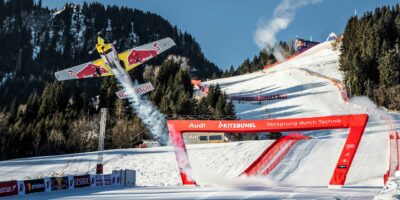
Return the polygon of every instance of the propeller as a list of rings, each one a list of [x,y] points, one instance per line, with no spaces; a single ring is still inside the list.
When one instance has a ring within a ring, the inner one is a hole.
[[[98,32],[97,31],[97,36],[101,37],[103,33],[103,29],[101,30]],[[89,54],[90,55],[95,52],[96,48],[95,46],[93,49],[88,52]]]

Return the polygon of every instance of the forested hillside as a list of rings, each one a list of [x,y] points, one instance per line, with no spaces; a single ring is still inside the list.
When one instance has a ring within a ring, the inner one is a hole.
[[[278,48],[277,52],[281,53],[283,57],[287,58],[294,54],[295,52],[294,47],[290,45],[289,45],[285,42],[280,41],[274,48],[270,48],[266,48],[260,51],[259,55],[254,56],[252,60],[248,58],[244,60],[242,64],[237,67],[235,70],[233,66],[232,66],[228,69],[227,69],[222,73],[222,77],[228,77],[254,72],[260,70],[261,70],[266,66],[273,63],[277,62],[277,60],[273,53],[275,48]]]
[[[115,94],[120,88],[113,77],[56,82],[54,75],[55,71],[69,67],[98,58],[96,54],[88,54],[95,44],[96,33],[102,30],[107,41],[115,40],[117,49],[123,50],[166,37],[171,37],[177,45],[153,59],[145,65],[132,70],[131,77],[140,82],[145,80],[153,83],[155,90],[147,97],[169,118],[180,118],[185,115],[194,118],[235,118],[233,103],[226,102],[226,97],[217,86],[210,90],[209,97],[193,99],[193,89],[190,79],[194,77],[204,79],[213,76],[220,76],[221,72],[216,66],[205,58],[198,43],[187,33],[183,33],[160,16],[134,9],[105,6],[100,3],[68,4],[60,11],[50,10],[41,6],[41,1],[22,0],[0,1],[0,78],[0,159],[90,151],[96,150],[99,127],[99,109],[105,107],[109,109],[105,145],[105,149],[133,147],[136,142],[147,138],[147,131],[141,122],[128,106],[127,102],[117,99]]]
[[[354,16],[349,20],[344,33],[341,49],[340,64],[340,68],[344,73],[344,82],[350,95],[352,96],[367,95],[379,105],[394,110],[400,110],[400,16],[400,4],[395,7],[386,7],[378,8],[373,12],[368,12],[361,17]]]
[[[20,104],[27,100],[30,94],[35,91],[41,93],[45,86],[46,82],[54,82],[54,71],[69,67],[98,58],[97,54],[87,54],[94,46],[97,32],[103,30],[106,39],[116,41],[116,46],[120,51],[166,37],[171,37],[177,45],[172,49],[153,60],[148,64],[159,64],[170,54],[180,55],[188,58],[192,67],[191,75],[203,79],[211,77],[213,73],[219,75],[220,71],[216,66],[205,58],[198,43],[187,32],[183,33],[176,27],[158,15],[134,9],[105,6],[97,3],[79,5],[69,4],[65,5],[64,9],[58,12],[41,7],[40,0],[37,6],[30,0],[16,0],[8,1],[0,0],[0,42],[2,46],[0,50],[0,93],[6,95],[0,95],[0,108],[9,107],[14,98]],[[92,96],[99,87],[99,81],[86,82],[88,87],[87,96]],[[143,67],[136,69],[137,74],[141,74]]]

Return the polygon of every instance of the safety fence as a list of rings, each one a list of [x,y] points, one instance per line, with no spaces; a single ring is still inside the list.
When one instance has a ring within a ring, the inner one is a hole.
[[[27,180],[15,180],[0,182],[0,197],[16,195],[22,195],[39,192],[48,192],[62,190],[69,190],[77,188],[92,187],[99,187],[117,185],[121,185],[121,177],[120,173],[114,173],[110,174],[90,175],[90,174],[70,176],[56,177],[48,177],[39,179]]]
[[[390,177],[394,177],[395,176],[395,172],[399,170],[399,146],[398,142],[399,138],[399,135],[397,131],[392,130],[389,134],[389,164],[387,172],[383,175],[384,184],[386,184]]]
[[[330,79],[333,83],[338,89],[341,95],[342,99],[345,103],[349,103],[350,99],[347,92],[346,88],[338,81],[330,78]]]
[[[247,96],[228,96],[228,99],[232,100],[243,101],[264,101],[268,100],[283,99],[287,99],[288,97],[288,95],[286,94],[278,94],[274,95],[265,95]]]
[[[268,69],[277,65],[283,63],[292,59],[298,56],[308,50],[312,48],[313,47],[315,46],[311,46],[309,47],[304,49],[294,54],[283,61],[281,62],[282,61],[278,61],[274,63],[264,66],[263,69]]]
[[[199,90],[203,92],[204,93],[208,93],[209,88],[205,85],[203,84],[202,84],[201,80],[192,79],[191,81],[192,85],[193,85],[199,88]]]
[[[299,69],[303,71],[304,71],[309,74],[313,76],[315,76],[321,78],[326,79],[332,82],[339,91],[341,95],[342,100],[346,103],[349,103],[350,101],[350,99],[348,93],[346,89],[340,81],[336,79],[326,76],[325,76],[321,74],[307,69],[301,68]]]
[[[254,161],[242,174],[249,176],[262,175],[266,175],[273,170],[286,155],[289,151],[298,141],[310,139],[312,137],[307,136],[297,133],[293,133],[282,137],[278,139],[273,143]]]

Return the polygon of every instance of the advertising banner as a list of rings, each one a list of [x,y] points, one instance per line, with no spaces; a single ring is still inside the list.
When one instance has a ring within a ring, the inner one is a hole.
[[[112,184],[115,185],[120,185],[121,184],[121,180],[120,175],[119,173],[115,173],[111,174],[112,176]]]
[[[103,186],[103,181],[104,183],[103,179],[103,175],[98,175],[94,176],[96,177],[96,187]]]
[[[26,180],[24,181],[25,187],[25,193],[27,194],[37,192],[44,192],[46,189],[46,187],[44,179],[37,179],[35,180]]]
[[[20,180],[17,181],[18,189],[18,195],[25,195],[25,186],[24,181]]]
[[[16,195],[18,194],[18,190],[17,181],[9,181],[5,182],[0,182],[0,197],[5,196]]]
[[[59,190],[68,189],[68,177],[52,177],[51,180],[51,189],[52,191]]]
[[[69,188],[70,189],[74,189],[74,177],[72,176],[68,176]]]
[[[88,175],[83,175],[81,176],[74,176],[74,188],[90,187],[88,186],[92,185],[90,183],[90,176]]]
[[[90,186],[92,187],[96,187],[96,175],[90,175]]]
[[[47,177],[45,179],[44,177],[45,187],[45,192],[50,192],[51,190],[51,179]]]
[[[112,174],[106,174],[108,175],[103,175],[104,179],[104,186],[108,186],[113,184],[112,179]]]

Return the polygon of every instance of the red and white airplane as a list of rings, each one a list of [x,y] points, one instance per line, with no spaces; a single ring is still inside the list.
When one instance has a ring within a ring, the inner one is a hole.
[[[138,85],[134,85],[128,73],[128,71],[133,69],[175,45],[174,41],[169,37],[128,50],[118,54],[113,44],[111,43],[105,43],[104,39],[98,36],[97,40],[96,49],[102,58],[76,66],[56,72],[55,75],[58,81],[61,81],[73,79],[80,79],[92,77],[109,76],[113,75],[124,82],[130,84],[131,88],[133,88],[137,94],[142,95],[155,89],[150,82]],[[121,100],[129,97],[125,90],[120,90],[116,94]]]

